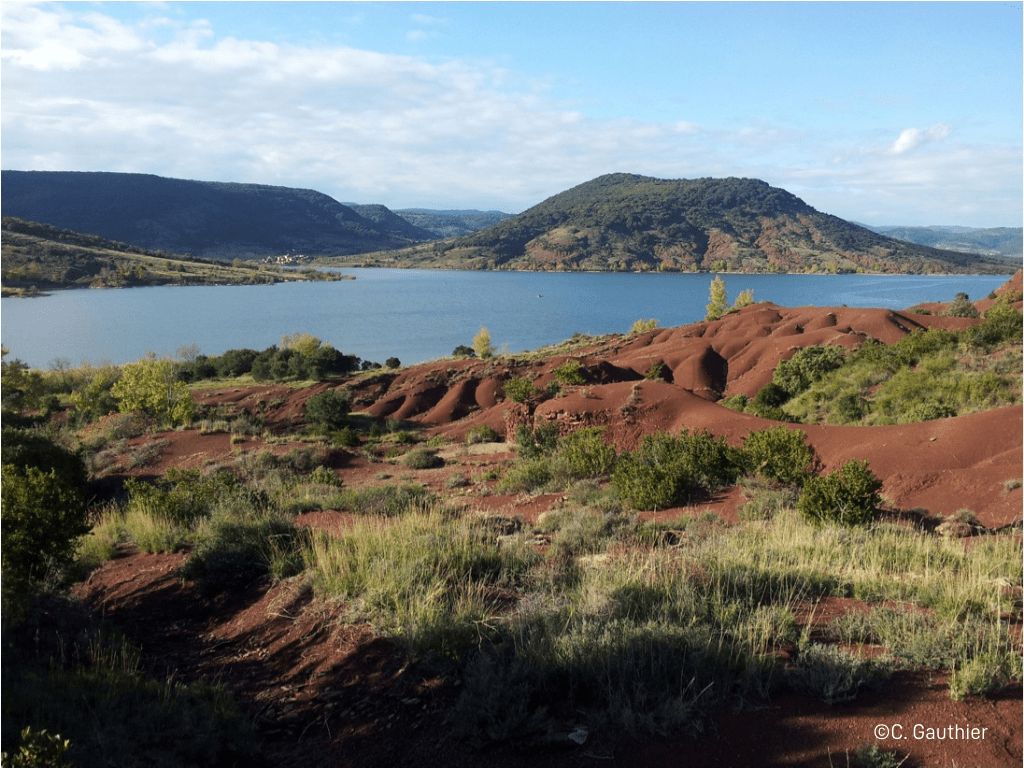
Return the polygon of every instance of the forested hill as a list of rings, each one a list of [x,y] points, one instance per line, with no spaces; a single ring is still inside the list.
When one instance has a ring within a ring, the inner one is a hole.
[[[983,256],[944,251],[894,240],[831,215],[821,213],[787,191],[758,180],[734,178],[719,179],[667,180],[628,174],[605,175],[554,196],[516,216],[470,235],[362,258],[365,264],[487,269],[580,270],[658,270],[776,272],[1012,273],[1013,267]]]
[[[408,231],[396,231],[390,218],[369,219],[321,192],[274,186],[181,180],[142,174],[87,172],[6,171],[2,172],[2,215],[51,225],[151,249],[218,258],[256,258],[286,254],[325,255],[350,254],[405,246],[422,239],[412,226],[395,216]]]

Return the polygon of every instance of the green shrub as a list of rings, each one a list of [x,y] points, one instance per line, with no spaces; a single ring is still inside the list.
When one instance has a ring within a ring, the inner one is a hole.
[[[176,378],[176,363],[167,359],[159,359],[151,355],[136,362],[122,366],[120,378],[111,386],[111,393],[118,402],[119,409],[123,412],[141,411],[157,419],[160,424],[190,424],[195,414],[195,402],[186,384]]]
[[[806,481],[796,507],[804,517],[815,524],[834,523],[846,526],[863,525],[874,520],[881,500],[878,493],[883,484],[867,467],[869,462],[852,460],[838,470],[823,477],[810,477]]]
[[[639,319],[635,321],[630,330],[629,335],[636,335],[657,329],[659,324],[657,319],[652,318],[647,320]]]
[[[389,517],[400,515],[412,509],[422,508],[431,502],[432,497],[424,487],[417,485],[387,485],[342,490],[339,498],[341,508],[356,514]]]
[[[813,696],[829,704],[852,701],[862,688],[872,689],[881,686],[892,674],[892,664],[887,660],[863,659],[833,645],[814,643],[801,649],[795,665],[789,672],[788,679],[792,688],[799,693]]]
[[[476,351],[471,347],[464,345],[459,345],[452,351],[452,357],[461,358],[459,357],[471,358],[476,356]]]
[[[616,449],[603,440],[604,428],[595,427],[581,429],[558,441],[556,452],[556,460],[565,475],[573,479],[593,478],[609,474],[616,460]]]
[[[351,400],[347,394],[337,389],[327,389],[310,397],[305,404],[305,418],[307,422],[328,431],[341,429],[346,426],[351,405]]]
[[[46,472],[55,471],[61,481],[72,487],[83,488],[87,480],[87,472],[84,462],[79,454],[66,449],[44,435],[30,430],[3,426],[0,442],[3,463],[12,465],[22,471],[30,467]]]
[[[741,454],[728,446],[724,438],[716,437],[705,431],[691,434],[685,430],[677,438],[664,433],[645,436],[636,451],[623,453],[615,467],[612,483],[624,501],[640,511],[669,507],[685,501],[695,494],[726,485],[735,481],[742,462]]]
[[[500,479],[496,487],[498,493],[530,493],[544,489],[554,480],[554,473],[552,467],[552,462],[549,456],[541,456],[537,458],[524,458],[515,462]]]
[[[644,375],[645,380],[658,380],[663,378],[665,371],[667,367],[664,361],[657,361],[652,363]]]
[[[204,593],[211,594],[242,588],[270,574],[279,579],[298,573],[302,567],[301,538],[293,521],[279,514],[252,508],[244,504],[227,503],[221,507],[197,533],[198,541],[190,557],[178,571],[182,578],[196,583]]]
[[[943,316],[954,317],[978,318],[980,315],[976,307],[969,300],[966,294],[958,294],[954,301],[950,303],[946,309],[941,313]]]
[[[773,382],[769,382],[756,393],[753,402],[753,412],[766,418],[771,418],[767,414],[779,408],[787,402],[791,397],[791,393],[778,384]]]
[[[522,403],[541,393],[528,379],[521,377],[514,377],[504,382],[503,387],[506,395],[515,402]]]
[[[842,348],[835,346],[810,346],[798,350],[790,359],[780,361],[773,374],[773,383],[793,396],[806,390],[815,382],[821,380],[830,372],[842,366],[845,360]],[[780,405],[783,403],[772,403],[771,405]]]
[[[70,740],[62,739],[59,734],[49,734],[45,729],[36,730],[31,727],[25,727],[21,732],[21,745],[15,754],[2,753],[3,768],[72,768],[72,764],[66,754],[71,746]]]
[[[469,430],[466,436],[466,440],[467,444],[487,443],[500,441],[500,435],[492,428],[488,425],[480,425]]]
[[[981,655],[966,660],[961,667],[953,669],[948,680],[950,695],[951,699],[957,701],[973,696],[984,696],[1005,686],[1009,681],[1003,661],[994,655]]]
[[[802,483],[807,476],[813,472],[817,461],[813,448],[806,443],[806,434],[800,430],[779,426],[751,432],[744,440],[744,460],[747,464],[749,471],[768,479],[784,483]]]
[[[428,469],[437,468],[443,466],[445,462],[440,456],[438,456],[436,451],[428,448],[416,448],[406,454],[402,461],[404,466],[415,469]]]
[[[554,423],[546,422],[532,428],[525,424],[520,424],[516,431],[516,442],[517,452],[520,457],[527,459],[534,459],[552,453],[558,445],[558,429]]]
[[[854,754],[856,768],[901,768],[909,757],[909,754],[902,759],[899,759],[896,753],[883,750],[876,744],[872,744],[867,747],[857,750]]]
[[[585,379],[582,373],[582,366],[579,361],[570,359],[566,361],[552,371],[558,381],[564,385],[581,385],[585,383]]]
[[[0,484],[0,533],[3,543],[2,572],[4,610],[18,605],[31,587],[53,571],[67,568],[74,559],[78,538],[89,531],[86,504],[79,490],[54,469],[45,472],[33,466],[22,468],[4,462]]]
[[[719,404],[724,407],[741,412],[745,411],[750,403],[751,402],[747,395],[741,393],[737,393],[726,398],[720,401]]]

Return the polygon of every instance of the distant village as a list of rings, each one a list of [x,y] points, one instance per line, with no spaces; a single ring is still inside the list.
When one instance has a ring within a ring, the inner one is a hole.
[[[314,257],[307,256],[303,254],[286,254],[275,256],[267,256],[260,261],[266,264],[279,266],[307,264],[313,261]]]

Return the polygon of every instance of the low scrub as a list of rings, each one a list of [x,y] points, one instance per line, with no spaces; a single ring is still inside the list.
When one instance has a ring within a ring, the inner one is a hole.
[[[222,504],[196,532],[193,537],[195,545],[189,558],[178,571],[184,580],[195,582],[204,593],[213,594],[243,588],[269,575],[278,580],[294,575],[302,569],[301,536],[293,521],[283,515],[243,504],[227,502]]]

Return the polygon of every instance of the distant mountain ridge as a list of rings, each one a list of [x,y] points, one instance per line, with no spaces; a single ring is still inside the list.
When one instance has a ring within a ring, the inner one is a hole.
[[[361,258],[364,264],[482,269],[631,271],[642,270],[770,272],[1005,273],[1013,269],[991,258],[936,249],[895,240],[815,209],[791,193],[755,179],[714,178],[670,180],[620,173],[602,176],[558,194],[520,214],[472,234]]]
[[[992,256],[1003,256],[1019,265],[1024,251],[1024,228],[976,228],[948,225],[935,225],[924,227],[900,226],[881,226],[861,225],[875,232],[900,240],[946,250]]]
[[[466,235],[494,225],[513,217],[514,215],[497,211],[461,210],[436,210],[415,208],[395,210],[397,214],[415,225],[432,233],[435,238],[446,238]]]

